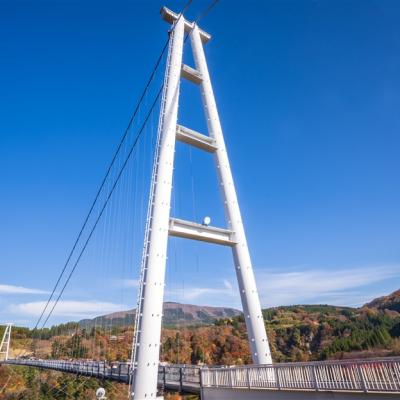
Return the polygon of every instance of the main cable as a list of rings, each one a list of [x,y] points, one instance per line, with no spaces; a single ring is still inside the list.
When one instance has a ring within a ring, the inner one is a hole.
[[[214,0],[213,2],[209,4],[209,5],[200,15],[196,20],[195,22],[196,24],[202,19],[208,15],[210,11],[214,8],[219,1],[220,0]]]
[[[140,108],[140,106],[155,75],[170,41],[170,35],[169,35],[158,57],[143,91],[121,139],[98,190],[87,215],[77,237],[64,265],[61,272],[41,314],[36,322],[34,330],[36,330],[45,313],[48,308],[58,286],[63,276],[88,222],[105,184],[120,151],[127,137],[131,127]],[[42,325],[42,329],[44,327],[58,302],[79,262],[80,259],[98,223],[111,196],[109,196],[106,201],[85,244],[58,297]],[[162,85],[140,131],[138,136],[128,155],[126,161],[121,169],[119,174],[110,194],[111,195],[121,175],[142,131],[162,91],[163,86]],[[178,18],[178,21],[191,4],[193,0],[188,0]]]
[[[102,181],[86,216],[84,222],[72,247],[69,253],[66,261],[61,271],[50,295],[35,325],[34,330],[38,327],[52,299],[63,276],[79,242],[95,207],[109,175],[120,151],[126,139],[140,108],[140,106],[157,71],[169,43],[170,37],[169,35],[163,46],[145,86],[130,118],[128,124],[113,156]],[[189,0],[183,9],[181,15],[185,12],[192,2],[194,0]]]
[[[96,204],[113,167],[120,151],[126,139],[150,85],[153,80],[170,40],[169,36],[159,55],[148,80],[131,117],[109,165],[102,181],[83,223],[76,239],[58,278],[42,312],[37,321],[34,329],[37,329],[46,311],[47,310],[61,280],[72,257],[85,229]],[[158,92],[154,101],[146,117],[124,162],[110,191],[96,220],[73,267],[70,272],[59,294],[51,309],[42,325],[41,330],[44,327],[52,314],[72,276],[94,232],[113,193],[131,156],[151,114],[159,98],[163,88],[163,84]],[[201,15],[197,18],[196,23],[201,19],[205,17],[218,2],[220,0],[214,0]],[[183,14],[188,8],[193,0],[189,0],[179,15],[177,21],[181,18]],[[176,24],[174,24],[172,31],[175,29]]]
[[[100,220],[113,193],[132,154],[135,149],[137,144],[148,121],[154,109],[161,94],[164,85],[161,86],[140,129],[137,135],[119,172],[109,193],[91,230],[78,256],[76,261],[67,278],[58,296],[46,318],[41,327],[43,329],[54,310],[66,288],[89,242]]]

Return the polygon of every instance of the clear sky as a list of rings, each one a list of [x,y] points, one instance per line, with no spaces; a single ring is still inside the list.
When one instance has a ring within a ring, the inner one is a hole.
[[[395,0],[280,0],[250,1],[222,0],[199,25],[214,36],[206,50],[263,306],[306,303],[329,303],[356,306],[400,287],[400,187],[399,182],[400,160],[400,3]],[[3,0],[0,4],[0,170],[1,185],[0,216],[0,321],[32,325],[61,269],[139,95],[166,38],[168,25],[158,17],[162,1]],[[142,155],[131,163],[119,194],[88,256],[79,267],[49,323],[91,316],[135,305],[148,175],[157,119],[154,114],[141,147]],[[175,240],[171,241],[166,293],[166,299],[206,305],[241,306],[229,250]],[[216,226],[224,225],[211,157],[179,144],[176,155],[176,175],[173,213],[177,216],[199,220],[209,214]],[[204,132],[205,126],[196,89],[183,83],[179,122]],[[195,19],[210,1],[194,0],[186,16]],[[180,11],[185,1],[172,0],[167,6]],[[186,47],[185,60],[192,63]],[[137,209],[134,223],[129,215]],[[161,83],[162,69],[155,83]],[[137,172],[144,165],[146,173]]]

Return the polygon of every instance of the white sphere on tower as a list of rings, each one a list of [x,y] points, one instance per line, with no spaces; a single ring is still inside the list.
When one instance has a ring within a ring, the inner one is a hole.
[[[203,225],[208,226],[209,226],[211,222],[211,218],[209,216],[205,216],[203,220]]]

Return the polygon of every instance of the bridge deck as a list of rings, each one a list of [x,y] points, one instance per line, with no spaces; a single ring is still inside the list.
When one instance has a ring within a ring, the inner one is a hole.
[[[94,378],[112,380],[123,383],[129,383],[129,379],[131,368],[130,363],[120,362],[115,362],[109,363],[94,361],[75,361],[53,360],[14,360],[3,361],[3,364],[33,367],[77,374]],[[169,390],[177,391],[196,394],[200,393],[200,367],[179,365],[169,366],[164,367],[160,366],[159,371],[159,386]]]
[[[159,385],[167,389],[191,393],[198,393],[205,389],[217,389],[221,390],[236,389],[242,391],[258,390],[279,391],[328,392],[344,392],[400,394],[400,357],[394,358],[304,363],[290,363],[270,365],[237,366],[227,367],[206,367],[182,365],[168,365],[159,367]],[[110,363],[91,361],[35,360],[17,360],[7,360],[5,364],[29,366],[85,375],[101,379],[108,379],[128,383],[132,365],[128,363],[118,362]]]

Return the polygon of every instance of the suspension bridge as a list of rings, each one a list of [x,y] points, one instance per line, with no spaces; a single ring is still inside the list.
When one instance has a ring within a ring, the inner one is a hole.
[[[198,21],[192,22],[164,7],[161,12],[163,19],[171,25],[168,40],[156,65],[157,69],[164,51],[168,50],[164,80],[137,134],[125,148],[125,160],[115,163],[116,158],[138,113],[136,109],[114,158],[53,291],[35,327],[46,324],[64,292],[109,204],[154,108],[157,101],[161,98],[158,127],[152,153],[153,163],[150,179],[148,210],[145,226],[133,344],[131,362],[112,362],[91,360],[9,359],[12,325],[7,325],[0,348],[1,362],[10,366],[20,365],[124,382],[128,385],[129,398],[137,400],[162,398],[157,394],[159,388],[199,394],[204,400],[223,399],[384,399],[400,395],[400,358],[388,358],[384,359],[274,364],[272,359],[238,201],[206,59],[204,47],[211,38],[210,34],[199,28]],[[245,366],[160,365],[160,343],[168,243],[170,237],[194,240],[231,248],[253,364]],[[171,216],[174,164],[176,141],[213,155],[225,214],[225,227],[212,226],[208,216],[201,223]],[[178,123],[178,111],[181,79],[185,79],[200,89],[208,133],[204,134]],[[195,66],[186,65],[183,61],[184,44],[189,36]],[[63,286],[56,290],[71,261],[72,266]],[[112,173],[113,168],[117,169],[110,184],[105,183]],[[104,187],[109,190],[102,194]],[[149,81],[154,78],[154,70]],[[92,229],[88,228],[92,220]]]
[[[400,357],[368,360],[347,360],[322,362],[294,363],[284,363],[265,365],[203,367],[190,365],[158,365],[157,386],[161,391],[165,390],[197,394],[203,399],[329,399],[381,399],[397,397],[400,392]],[[7,360],[5,364],[39,368],[75,374],[104,380],[105,379],[129,384],[132,371],[132,363],[121,362],[77,361],[54,360]]]

